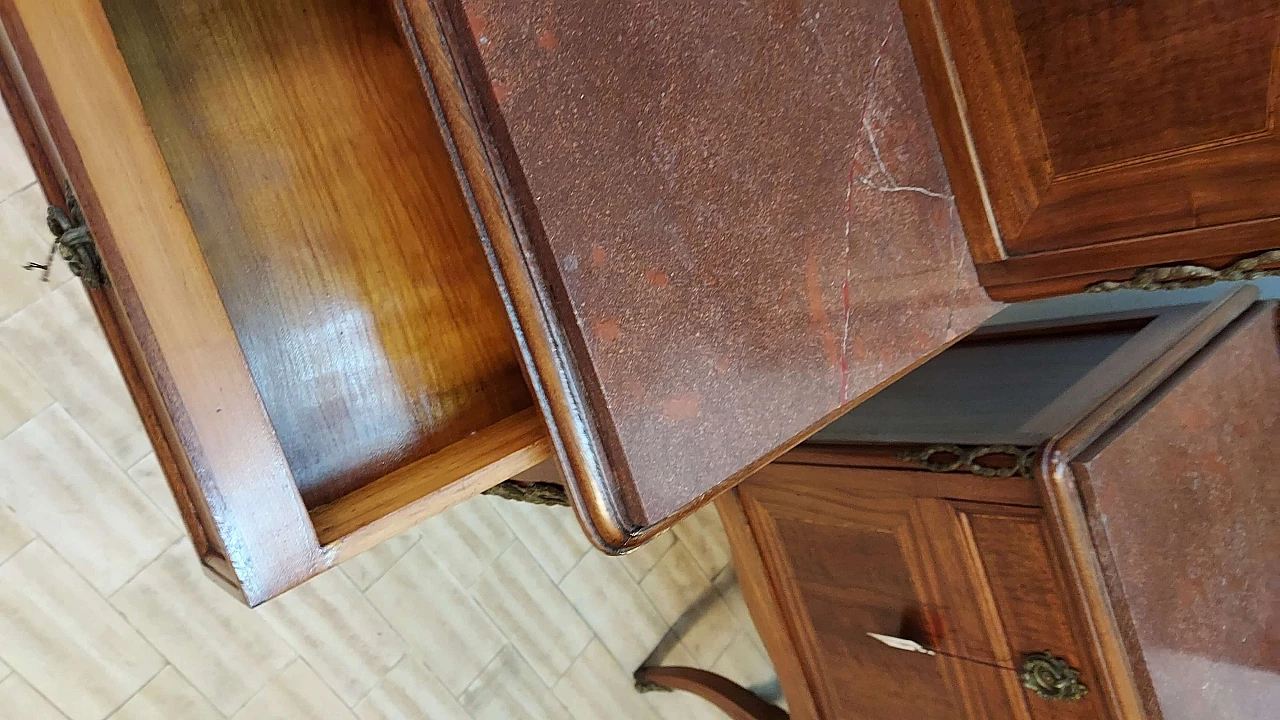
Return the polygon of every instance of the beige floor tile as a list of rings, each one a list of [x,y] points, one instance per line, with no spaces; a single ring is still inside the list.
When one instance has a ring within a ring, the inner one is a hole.
[[[516,541],[475,584],[474,593],[482,608],[548,686],[554,684],[592,639],[592,632],[563,593],[553,582],[522,543]]]
[[[460,697],[463,706],[475,720],[565,720],[569,714],[549,689],[542,683],[537,674],[513,647],[505,647],[480,676]]]
[[[128,475],[176,528],[184,529],[185,525],[156,455],[152,452],[128,470]]]
[[[706,667],[718,658],[737,631],[736,621],[730,608],[699,567],[693,556],[682,542],[677,542],[642,582],[641,586],[667,622],[674,626],[682,644],[688,649],[699,667]]]
[[[2,661],[0,661],[0,681],[2,681],[8,677],[12,671],[8,665]]]
[[[748,635],[764,654],[764,645],[752,618],[734,569],[731,565],[722,572],[712,584],[717,588],[732,612],[739,631]]]
[[[741,628],[755,627],[734,570],[731,566],[721,572],[713,582],[733,612],[736,620]]]
[[[223,720],[223,716],[179,673],[171,666],[167,666],[137,694],[111,715],[109,720]]]
[[[676,543],[639,584],[669,624],[674,624],[697,602],[713,592],[710,581],[694,559],[692,554],[683,543]]]
[[[268,603],[258,610],[285,640],[291,644],[308,664],[345,703],[352,705],[369,692],[405,653],[404,642],[347,576],[339,572],[328,572]]]
[[[183,675],[223,713],[231,713],[238,709],[276,673],[296,658],[296,653],[275,631],[265,619],[236,600],[205,577],[188,542],[182,540],[115,594],[110,601]]]
[[[35,174],[27,157],[22,142],[12,121],[7,113],[0,113],[0,198],[7,197],[35,181]]]
[[[420,541],[367,591],[366,595],[404,638],[420,660],[437,675],[451,692],[458,693],[472,683],[489,664],[505,643],[505,638],[474,600],[433,555],[427,552]]]
[[[738,634],[731,642],[721,656],[709,669],[745,687],[752,688],[775,685],[777,679],[776,672],[768,658],[748,634]]]
[[[13,556],[35,537],[34,533],[21,522],[6,505],[0,503],[0,563]]]
[[[731,563],[731,552],[722,523],[714,506],[706,506],[676,525],[672,530],[678,539],[686,545],[705,574],[709,577],[714,577]]]
[[[92,587],[43,542],[36,540],[0,567],[0,657],[72,720],[100,720],[148,682],[165,664],[152,647],[101,599]]]
[[[232,716],[233,720],[355,720],[355,716],[309,666],[303,660],[295,662],[273,679],[239,711]]]
[[[419,525],[420,545],[432,553],[463,586],[470,587],[480,576],[488,565],[501,554],[516,538],[493,506],[493,502],[506,502],[478,495]]]
[[[642,589],[616,560],[592,551],[582,561],[560,584],[561,588],[604,644],[623,667],[637,667],[665,635],[669,627]]]
[[[638,582],[644,578],[669,550],[676,541],[675,536],[670,530],[659,535],[644,545],[616,560],[622,564],[630,575]]]
[[[624,670],[598,640],[588,646],[565,675],[554,687],[554,693],[576,720],[599,720],[603,718],[618,717],[630,720],[657,720],[656,713],[635,689],[631,671]]]
[[[53,403],[53,399],[44,389],[38,380],[9,352],[0,346],[0,438],[3,438]]]
[[[14,676],[0,683],[0,720],[68,720],[63,714],[20,677]]]
[[[419,535],[415,528],[389,539],[347,561],[340,566],[342,571],[362,590],[366,590],[379,579],[406,553],[419,541]]]
[[[406,657],[355,707],[356,715],[362,720],[471,720],[467,712],[434,674],[413,657]]]
[[[502,501],[493,504],[516,536],[534,556],[553,581],[558,583],[592,548],[571,508],[545,506],[522,502]]]
[[[152,450],[104,336],[79,282],[68,282],[0,324],[0,343],[16,356],[38,377],[49,392],[121,468],[131,467]]]
[[[47,206],[40,188],[34,185],[24,190],[0,202],[0,322],[44,296],[72,277],[64,262],[55,262],[47,283],[42,281],[42,271],[26,271],[24,267],[28,262],[45,263],[54,237],[47,228],[46,217]]]
[[[0,478],[0,499],[11,507],[22,523],[39,534],[103,594],[110,595],[176,541],[181,534],[61,407],[54,406],[0,441],[0,466],[6,470]]]

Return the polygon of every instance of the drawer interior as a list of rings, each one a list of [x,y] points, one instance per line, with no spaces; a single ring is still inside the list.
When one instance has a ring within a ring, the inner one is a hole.
[[[288,464],[324,545],[465,473],[545,434],[521,371],[511,327],[426,91],[389,3],[342,0],[102,0],[105,13]],[[354,520],[350,504],[377,509]]]

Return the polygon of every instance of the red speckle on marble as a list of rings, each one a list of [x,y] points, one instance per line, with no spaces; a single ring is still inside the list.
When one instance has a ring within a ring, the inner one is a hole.
[[[822,283],[816,255],[810,252],[805,263],[805,291],[810,319],[810,326],[813,331],[821,334],[829,365],[833,368],[840,367],[841,355],[822,296]]]
[[[950,226],[952,221],[952,203],[948,202],[935,203],[930,215],[932,224],[940,230],[944,230]]]
[[[508,85],[501,81],[496,80],[492,82],[492,87],[495,99],[501,104],[510,95],[510,89]]]
[[[607,344],[611,344],[617,341],[621,337],[622,333],[620,326],[617,320],[612,318],[607,318],[595,322],[595,332],[600,341]]]
[[[845,403],[848,399],[850,372],[847,348],[847,329],[852,308],[852,301],[850,291],[850,283],[847,276],[842,285],[842,296],[845,332],[845,345],[841,348],[840,355],[841,387],[841,402]]]
[[[543,29],[538,33],[536,42],[539,48],[549,51],[559,49],[559,41],[553,30],[547,29]]]
[[[1199,433],[1207,430],[1211,423],[1207,413],[1203,412],[1201,408],[1194,406],[1184,406],[1178,410],[1176,417],[1178,421],[1188,432]]]
[[[868,353],[864,339],[860,336],[856,336],[851,339],[852,351],[853,357],[859,362],[865,361],[868,356]]]
[[[478,9],[469,6],[465,11],[466,16],[473,35],[478,41],[487,34],[488,22]]]
[[[607,254],[603,247],[597,246],[592,248],[590,257],[592,265],[598,267],[604,264],[607,260]]]
[[[645,269],[644,274],[646,281],[651,287],[659,288],[669,286],[670,279],[666,273],[653,269]]]
[[[700,412],[701,396],[697,393],[690,392],[673,396],[662,403],[663,415],[670,419],[677,420],[690,419],[698,416]]]

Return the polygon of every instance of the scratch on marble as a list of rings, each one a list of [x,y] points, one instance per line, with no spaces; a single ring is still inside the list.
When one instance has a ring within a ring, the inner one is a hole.
[[[891,26],[889,32],[881,43],[874,62],[867,90],[867,97],[861,117],[861,124],[870,146],[879,175],[884,178],[885,182],[875,182],[871,177],[865,176],[856,178],[857,182],[879,192],[913,192],[940,199],[950,199],[947,195],[918,186],[900,185],[884,161],[879,145],[879,140],[870,118],[870,105],[877,91],[879,66],[883,56],[884,49],[895,28]]]
[[[913,192],[940,199],[949,200],[950,196],[923,188],[916,186],[903,186],[892,184],[887,185],[876,183],[865,177],[860,177],[856,179],[859,184],[870,188],[878,192],[890,193],[897,192]]]
[[[956,315],[956,307],[955,302],[961,286],[961,277],[964,267],[963,259],[955,257],[957,253],[953,253],[953,262],[957,268],[953,280],[953,287],[948,302],[948,320],[942,334],[942,340],[946,343],[950,338]],[[955,217],[957,210],[954,202],[950,202],[948,209],[948,231],[954,227],[956,219]],[[953,238],[953,249],[956,244],[954,240],[956,233],[948,232]]]
[[[852,250],[851,246],[853,215],[853,194],[854,184],[862,179],[857,176],[857,161],[856,156],[850,161],[845,199],[844,253],[845,277],[842,285],[843,319],[843,335],[840,348],[839,365],[841,372],[841,403],[847,402],[849,375],[848,351],[849,347],[849,333],[852,311],[850,288],[852,277]],[[869,127],[867,117],[877,84],[879,71],[885,48],[892,35],[895,26],[891,25],[877,50],[867,82],[867,88],[861,113],[861,125],[865,128]],[[872,148],[878,163],[883,167],[876,144],[872,139]]]
[[[855,177],[855,169],[851,163],[849,174],[849,180],[846,191],[845,202],[844,251],[845,277],[842,286],[842,297],[844,317],[843,322],[843,335],[841,343],[840,363],[841,377],[841,404],[847,401],[849,378],[848,348],[849,342],[849,330],[852,311],[852,306],[850,290],[852,270],[851,235],[853,216],[852,194]]]

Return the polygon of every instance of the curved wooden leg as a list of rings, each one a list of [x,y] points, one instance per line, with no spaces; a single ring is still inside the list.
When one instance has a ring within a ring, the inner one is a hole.
[[[710,702],[734,720],[790,720],[789,713],[763,700],[749,690],[720,675],[707,671],[686,667],[655,667],[641,667],[635,674],[637,689],[643,692],[666,689],[688,691]]]

